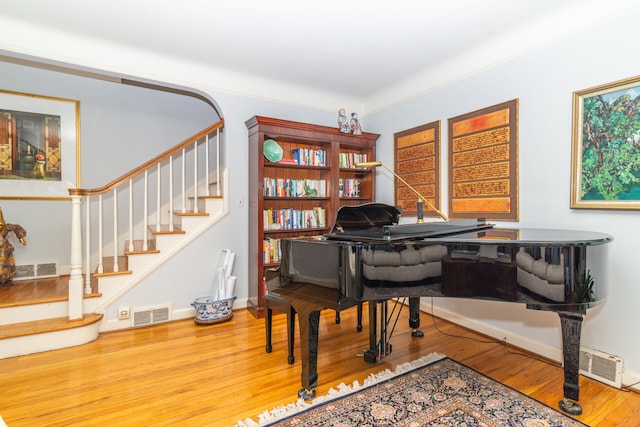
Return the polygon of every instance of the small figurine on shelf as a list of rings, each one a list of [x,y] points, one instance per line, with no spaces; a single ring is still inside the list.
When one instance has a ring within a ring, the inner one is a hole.
[[[362,129],[358,117],[357,113],[351,113],[351,117],[350,124],[351,130],[354,135],[362,135]]]
[[[349,121],[346,115],[346,112],[344,108],[340,108],[338,111],[338,125],[340,132],[345,133],[350,133],[351,129]]]
[[[44,156],[42,153],[38,153],[35,157],[36,160],[34,165],[33,172],[33,177],[43,179],[45,176],[45,169],[44,171],[45,163]]]
[[[14,224],[6,224],[4,220],[1,207],[0,209],[0,285],[12,285],[12,279],[16,276],[15,262],[13,254],[14,249],[8,239],[10,233],[14,233],[15,235],[22,245],[26,245],[26,239],[25,241],[26,231],[20,225]]]

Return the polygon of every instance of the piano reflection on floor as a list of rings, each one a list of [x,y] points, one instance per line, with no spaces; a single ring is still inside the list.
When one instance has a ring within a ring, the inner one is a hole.
[[[562,409],[573,414],[580,414],[578,377],[581,322],[587,309],[603,302],[607,291],[607,252],[611,236],[597,232],[552,229],[498,229],[483,221],[471,220],[399,225],[400,213],[395,207],[375,203],[340,208],[332,232],[322,237],[283,239],[280,269],[267,273],[268,291],[288,301],[298,313],[301,340],[302,386],[298,395],[308,400],[314,396],[317,379],[318,324],[320,311],[325,308],[339,309],[350,306],[356,302],[369,301],[369,334],[370,348],[365,351],[365,361],[374,363],[391,351],[387,301],[400,297],[409,297],[410,323],[414,336],[421,336],[419,329],[419,297],[444,297],[482,299],[524,304],[529,309],[558,312],[561,321],[564,365],[564,398],[559,402]]]

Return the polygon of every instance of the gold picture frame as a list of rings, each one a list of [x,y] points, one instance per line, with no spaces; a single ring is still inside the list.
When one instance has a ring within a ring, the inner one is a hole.
[[[441,210],[441,179],[440,152],[441,142],[440,138],[441,128],[441,121],[436,121],[399,132],[394,133],[395,172],[431,203],[436,209]],[[414,191],[403,183],[394,180],[395,205],[401,207],[404,216],[418,215],[418,200]],[[424,211],[424,217],[437,217],[438,213],[425,206]]]
[[[513,99],[508,101],[448,119],[448,166],[449,202],[448,211],[449,217],[457,219],[474,218],[483,218],[491,220],[519,221],[519,182],[518,143],[519,99]]]
[[[640,75],[574,92],[573,101],[571,180],[570,207],[576,209],[612,209],[635,210],[640,209]]]
[[[15,199],[70,200],[69,189],[80,185],[80,101],[4,90],[0,90],[0,199]]]

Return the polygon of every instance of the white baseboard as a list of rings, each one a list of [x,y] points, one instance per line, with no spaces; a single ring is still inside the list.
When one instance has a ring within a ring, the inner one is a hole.
[[[131,319],[126,319],[122,320],[116,319],[112,319],[106,320],[106,319],[101,322],[100,328],[100,332],[106,332],[133,328],[131,327]],[[194,308],[184,308],[182,309],[173,310],[171,316],[171,321],[188,319],[189,318],[194,318],[196,314]],[[233,310],[247,308],[247,299],[241,299],[243,300],[236,299],[233,304]],[[146,325],[143,327],[150,326],[152,325]]]
[[[421,302],[420,309],[424,312],[478,332],[501,341],[506,338],[506,342],[517,347],[551,360],[562,363],[562,349],[557,348],[527,338],[502,329],[491,326],[471,318],[465,317],[457,313],[434,306],[425,302]],[[622,384],[637,384],[631,388],[635,390],[640,391],[640,374],[632,372],[623,372]]]

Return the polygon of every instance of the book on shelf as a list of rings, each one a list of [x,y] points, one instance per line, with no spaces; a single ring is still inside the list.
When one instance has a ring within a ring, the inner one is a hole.
[[[321,207],[315,207],[312,209],[300,210],[291,208],[281,209],[275,209],[269,208],[263,210],[263,227],[265,231],[272,231],[291,230],[311,228],[322,228],[326,227],[326,210]]]
[[[265,237],[263,241],[263,264],[271,264],[280,262],[281,256],[281,239]]]
[[[366,153],[344,152],[339,152],[339,167],[342,168],[348,168],[346,169],[356,168],[355,164],[362,162],[367,162],[368,157]]]
[[[263,195],[266,197],[326,197],[327,192],[326,180],[322,180],[300,179],[300,180],[280,178],[275,178],[263,177]]]
[[[360,179],[345,179],[341,178],[339,181],[339,197],[360,197]]]
[[[319,150],[303,148],[296,148],[291,150],[292,158],[298,165],[317,166],[326,166],[326,150]]]
[[[277,163],[284,164],[298,164],[296,160],[294,159],[283,158]]]
[[[316,226],[321,227],[326,227],[326,210],[320,207],[314,207],[313,210],[314,215],[316,219],[318,225]]]

